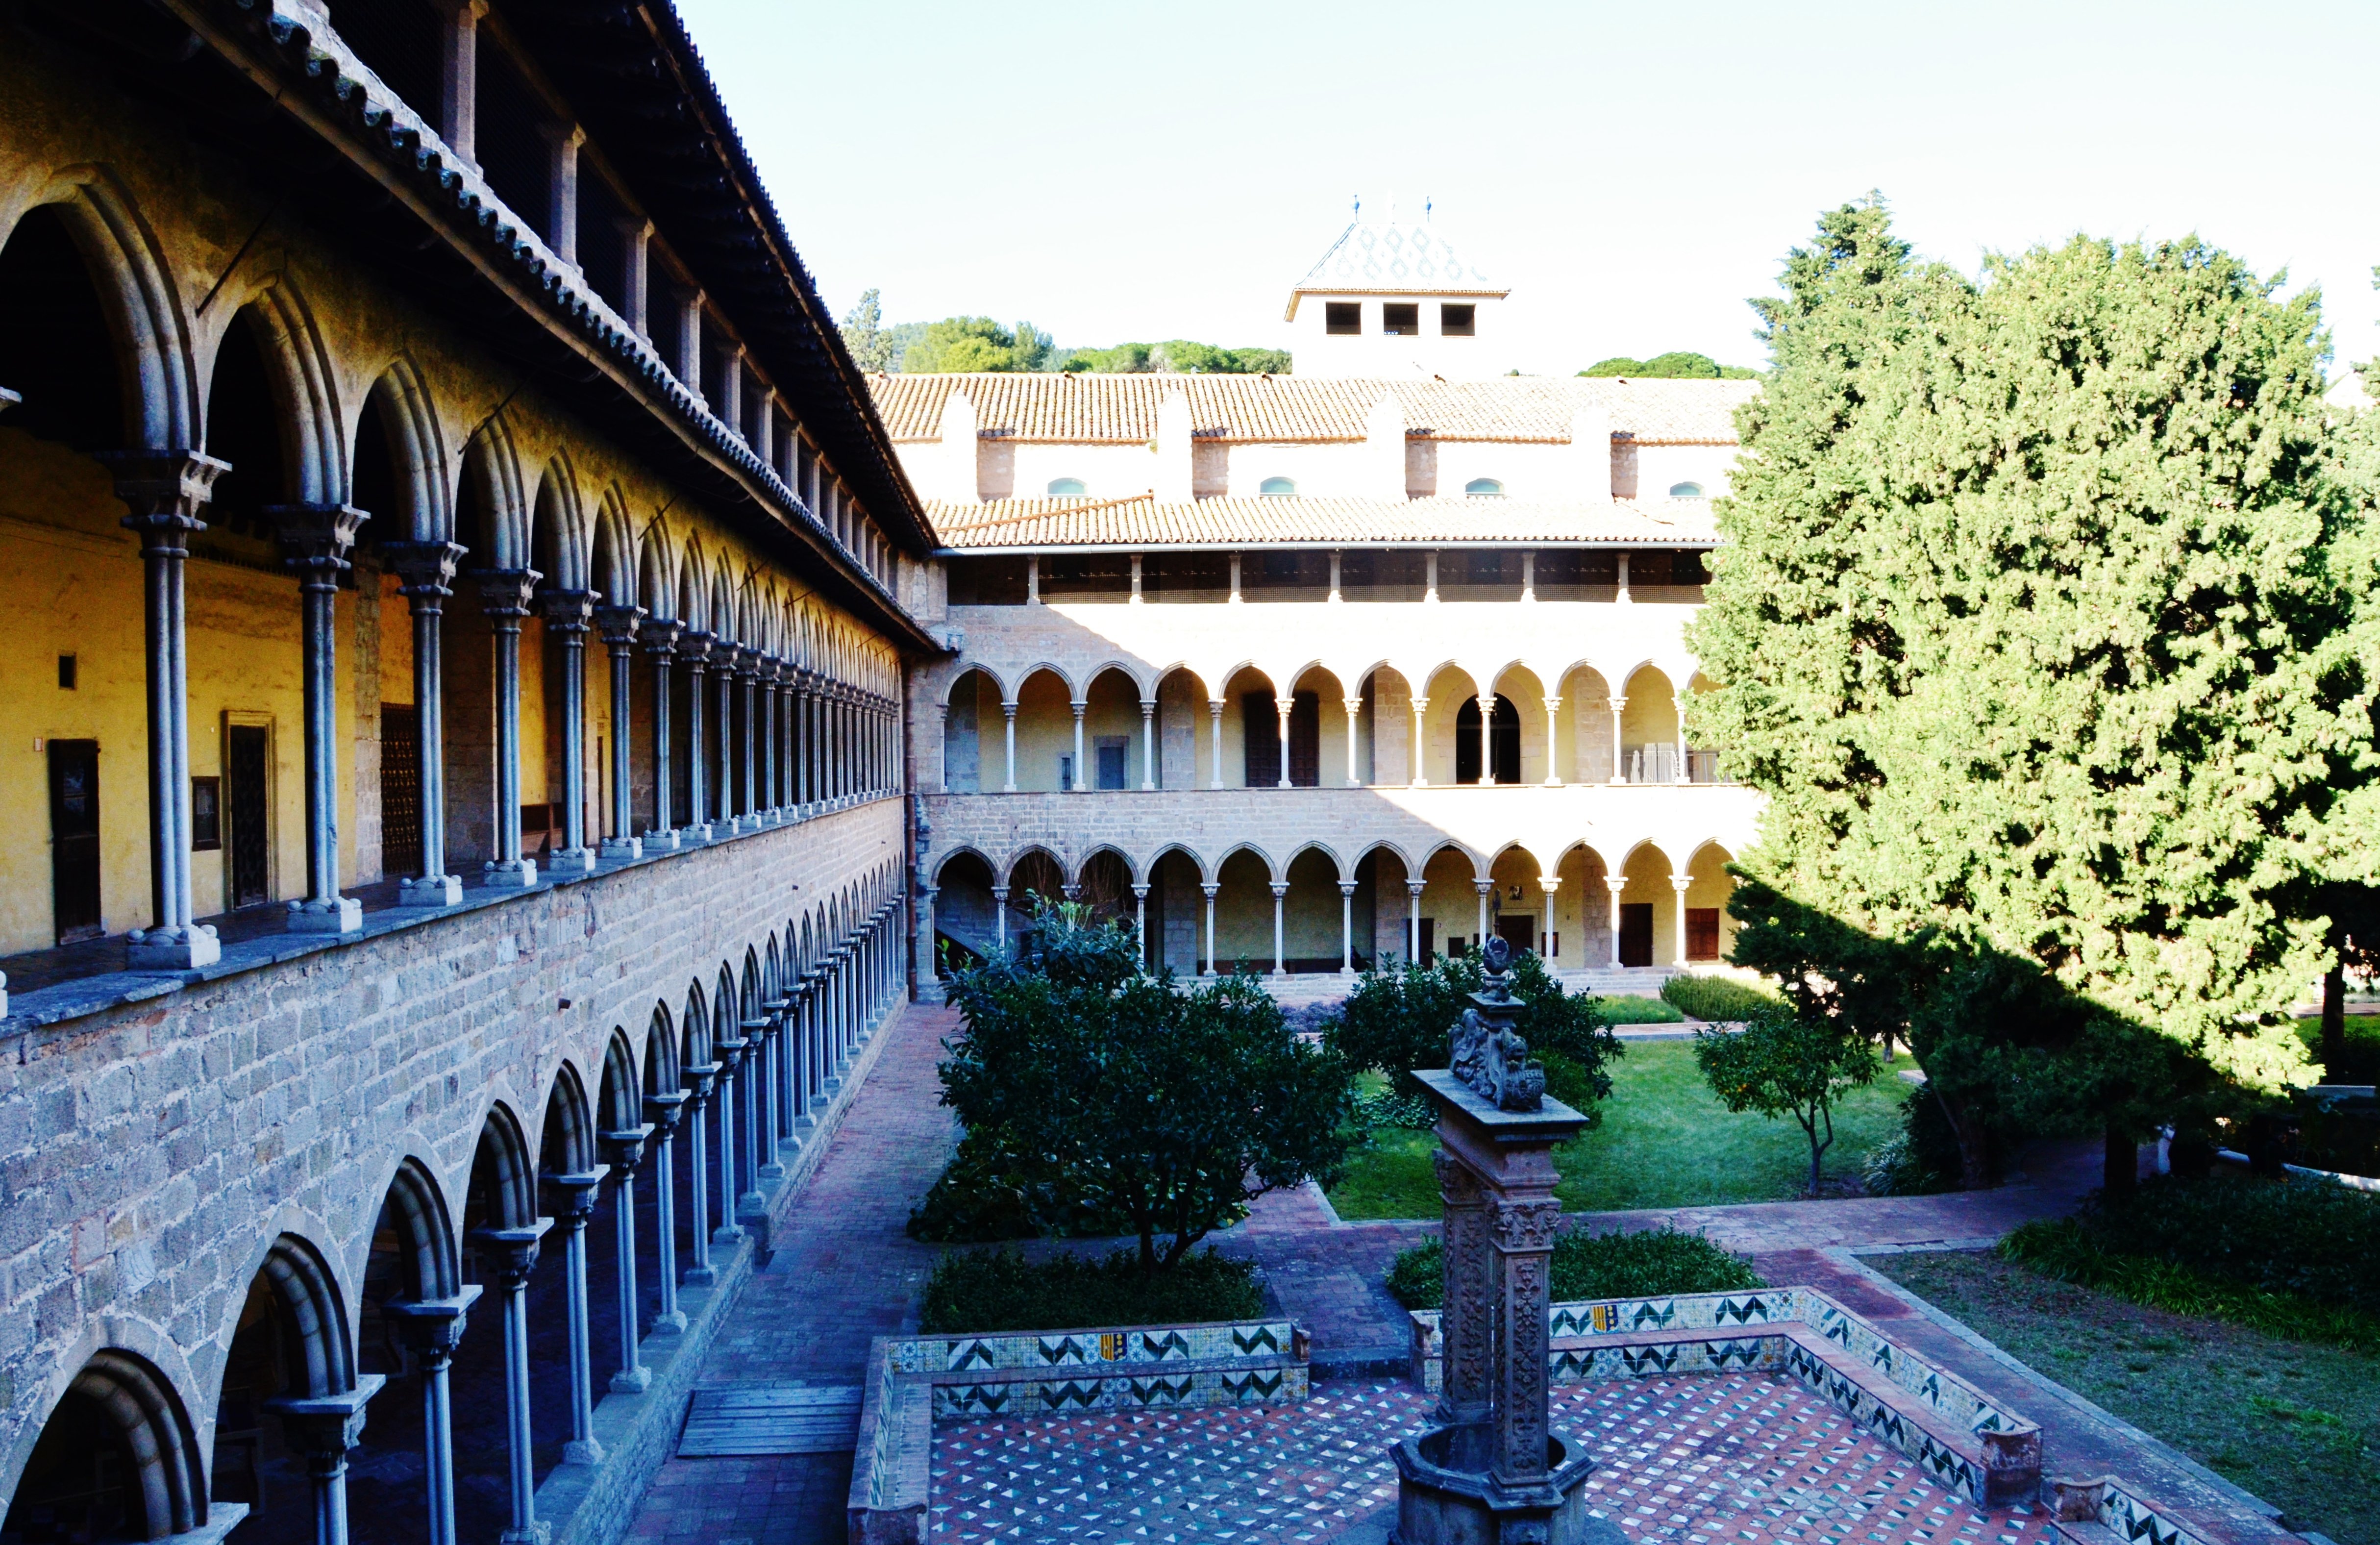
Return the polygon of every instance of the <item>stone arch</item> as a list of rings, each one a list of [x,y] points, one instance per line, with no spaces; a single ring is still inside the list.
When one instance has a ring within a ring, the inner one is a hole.
[[[283,479],[288,503],[342,504],[348,500],[346,417],[337,402],[333,371],[310,308],[296,280],[284,274],[269,275],[245,289],[235,304],[225,307],[230,315],[209,355],[212,363],[233,330],[248,325],[262,355],[282,431]],[[202,415],[212,433],[213,413],[211,400]],[[208,377],[211,396],[213,371]]]
[[[598,502],[592,534],[592,558],[589,574],[590,585],[611,604],[650,607],[649,594],[639,583],[640,568],[624,494],[615,482],[606,487]]]
[[[597,1104],[597,1119],[607,1130],[621,1131],[634,1128],[641,1124],[641,1089],[633,1049],[624,1028],[615,1026],[607,1039]]]
[[[643,1092],[653,1095],[675,1093],[680,1089],[683,1077],[679,1045],[667,1004],[656,1002],[649,1020],[644,1064]]]
[[[329,1261],[310,1241],[294,1233],[281,1233],[269,1247],[257,1276],[269,1286],[283,1318],[283,1349],[296,1348],[303,1384],[291,1392],[312,1398],[345,1393],[355,1388],[354,1350],[343,1297]]]
[[[490,416],[467,440],[455,505],[453,539],[472,551],[473,566],[482,568],[516,568],[527,566],[529,554],[528,520],[517,451],[508,424],[500,413]]]
[[[737,1011],[737,991],[733,968],[723,961],[718,968],[710,1007],[710,1026],[714,1040],[732,1040],[741,1038],[740,1016]]]
[[[593,1114],[583,1079],[576,1067],[566,1057],[557,1069],[546,1100],[539,1157],[541,1166],[554,1174],[581,1174],[597,1163]]]
[[[766,990],[758,951],[747,944],[737,1000],[738,1007],[742,1017],[747,1020],[759,1018]]]
[[[467,1211],[478,1215],[489,1228],[520,1228],[531,1225],[538,1217],[535,1162],[517,1114],[501,1100],[492,1104],[481,1125],[471,1171]]]
[[[1142,871],[1127,852],[1114,843],[1101,842],[1094,845],[1085,852],[1075,871],[1077,882],[1092,859],[1102,854],[1111,854],[1123,864],[1126,874],[1135,883],[1142,878]]]
[[[1336,848],[1318,838],[1309,838],[1299,843],[1288,855],[1282,864],[1281,873],[1284,876],[1302,855],[1309,851],[1320,853],[1332,866],[1337,879],[1342,882],[1354,878],[1353,865],[1342,859]]]
[[[690,630],[709,631],[712,621],[708,601],[709,589],[706,574],[707,561],[699,535],[689,531],[676,566],[677,594],[674,604],[675,614]]]
[[[1410,854],[1402,845],[1391,839],[1380,838],[1369,841],[1354,854],[1349,873],[1353,871],[1353,868],[1376,854],[1385,854],[1396,859],[1408,874],[1419,873]]]
[[[383,1193],[382,1224],[395,1235],[403,1295],[418,1301],[452,1297],[461,1284],[454,1222],[444,1194],[431,1168],[418,1157],[409,1155],[400,1160]]]
[[[682,1065],[690,1067],[707,1064],[712,1061],[708,1004],[701,982],[695,980],[688,987],[680,1039]]]
[[[366,509],[373,520],[365,529],[377,541],[444,541],[452,539],[454,517],[449,497],[447,461],[438,414],[417,364],[402,354],[391,361],[358,404],[356,420],[348,437],[351,456],[346,481],[351,502],[363,503],[359,476],[371,455],[383,459],[399,508]]]
[[[1153,874],[1158,864],[1169,854],[1179,853],[1191,864],[1203,881],[1210,881],[1213,877],[1209,867],[1196,851],[1185,844],[1178,841],[1170,841],[1159,847],[1149,858],[1146,872]]]
[[[1233,844],[1219,856],[1215,865],[1215,871],[1218,875],[1234,855],[1245,852],[1256,858],[1264,869],[1269,881],[1278,882],[1284,877],[1285,866],[1276,864],[1271,856],[1260,845],[1251,841],[1244,840]]]
[[[542,467],[530,505],[529,566],[540,571],[540,590],[588,590],[589,537],[575,473],[565,452],[557,452]]]
[[[959,844],[944,853],[936,864],[934,883],[941,884],[941,877],[953,863],[962,858],[972,858],[983,865],[988,876],[999,872],[991,859],[972,844]]]
[[[1056,853],[1045,845],[1035,844],[1025,846],[1011,855],[1002,871],[1003,882],[1010,893],[1010,906],[1022,909],[1025,899],[1023,893],[1029,889],[1052,905],[1062,899],[1065,887],[1072,882],[1067,869]]]
[[[648,522],[636,543],[639,599],[652,616],[674,620],[678,612],[671,533],[663,518],[658,516]]]
[[[17,1508],[48,1504],[52,1497],[71,1498],[91,1489],[103,1474],[100,1456],[111,1453],[125,1463],[132,1479],[121,1506],[102,1527],[152,1541],[196,1530],[208,1522],[208,1492],[196,1427],[171,1380],[153,1362],[135,1352],[111,1344],[94,1351],[67,1383],[9,1478],[10,1509],[2,1528],[22,1528]],[[86,1526],[104,1497],[85,1504]],[[82,1474],[93,1478],[91,1489],[79,1482]]]

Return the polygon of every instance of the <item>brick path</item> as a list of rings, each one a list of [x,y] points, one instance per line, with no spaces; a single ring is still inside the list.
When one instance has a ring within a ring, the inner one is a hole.
[[[939,1103],[941,1041],[957,1024],[953,1010],[913,1004],[884,1033],[891,1036],[809,1186],[796,1202],[775,1255],[750,1280],[718,1335],[701,1373],[704,1385],[761,1379],[843,1385],[859,1383],[872,1337],[915,1330],[917,1300],[937,1250],[910,1241],[903,1231],[908,1212],[942,1170],[955,1136],[950,1113]],[[844,1541],[851,1456],[847,1454],[668,1460],[624,1539],[626,1545],[808,1545]]]

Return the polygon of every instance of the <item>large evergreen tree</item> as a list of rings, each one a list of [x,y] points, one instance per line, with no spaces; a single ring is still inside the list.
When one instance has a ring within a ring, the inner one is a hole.
[[[1694,643],[1720,688],[1696,700],[1694,727],[1772,800],[1751,869],[1801,903],[1879,940],[1927,939],[1994,968],[2028,961],[2088,1012],[2064,1044],[2061,1076],[2087,1089],[2111,1124],[2144,1121],[2143,1077],[2171,1069],[2139,1036],[2161,1037],[2227,1077],[2266,1089],[2305,1080],[2308,1064],[2281,1011],[2325,967],[2324,926],[2290,898],[2342,848],[2338,796],[2368,777],[2372,725],[2352,593],[2338,566],[2361,535],[2323,407],[2318,298],[2283,299],[2236,259],[2194,240],[2120,246],[2083,238],[1988,263],[1980,283],[1914,262],[1874,199],[1824,215],[1815,243],[1790,255],[1780,298],[1758,302],[1774,358],[1765,395],[1742,412],[1744,461],[1718,514],[1726,541]],[[1980,1058],[2029,1027],[1935,1002],[1951,1047]]]

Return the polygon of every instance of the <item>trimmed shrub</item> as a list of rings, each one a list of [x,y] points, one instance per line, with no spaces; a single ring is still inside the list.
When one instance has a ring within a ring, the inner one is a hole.
[[[1640,1297],[1755,1289],[1768,1285],[1748,1262],[1699,1235],[1665,1228],[1637,1232],[1594,1235],[1568,1232],[1558,1238],[1552,1256],[1549,1288],[1554,1302]],[[1402,1252],[1392,1260],[1384,1283],[1390,1296],[1408,1309],[1440,1308],[1443,1303],[1443,1243],[1434,1239]]]
[[[1688,1017],[1713,1023],[1733,1023],[1750,1020],[1762,1011],[1785,1008],[1783,999],[1727,978],[1682,975],[1670,978],[1661,988],[1661,998]]]
[[[1677,1007],[1660,999],[1633,995],[1610,995],[1598,1000],[1606,1023],[1612,1025],[1636,1025],[1679,1023],[1685,1017]]]
[[[2109,1250],[2080,1219],[2034,1220],[2011,1232],[1998,1247],[2000,1254],[2040,1274],[2150,1307],[2187,1316],[2222,1320],[2281,1338],[2346,1345],[2380,1353],[2380,1320],[2356,1308],[2317,1302],[2299,1294],[2243,1286],[2166,1259]]]
[[[1135,1251],[1121,1248],[1099,1259],[1065,1255],[1031,1262],[1015,1249],[945,1253],[929,1279],[921,1309],[920,1331],[932,1334],[1114,1328],[1167,1323],[1249,1320],[1265,1314],[1264,1293],[1253,1262],[1223,1258],[1210,1248],[1183,1257],[1166,1270],[1144,1271]]]
[[[2117,1206],[2094,1208],[2082,1214],[2081,1227],[2102,1250],[2168,1262],[2240,1286],[2380,1315],[2380,1197],[2316,1179],[2269,1180],[2218,1173],[2200,1180],[2167,1176],[2143,1181],[2130,1199]]]

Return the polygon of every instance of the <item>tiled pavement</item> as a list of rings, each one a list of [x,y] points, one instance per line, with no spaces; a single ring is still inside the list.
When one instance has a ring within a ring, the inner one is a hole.
[[[1063,1540],[1087,1545],[1141,1540],[1292,1541],[1374,1539],[1393,1515],[1396,1481],[1385,1446],[1426,1425],[1428,1399],[1403,1382],[1350,1381],[1320,1386],[1301,1406],[1178,1412],[1099,1412],[1069,1418],[1016,1418],[944,1427],[936,1432],[930,1539],[937,1545],[1007,1540]],[[1836,1545],[1854,1539],[1862,1545],[2030,1545],[2046,1535],[2040,1510],[1985,1510],[1941,1490],[1802,1385],[1772,1375],[1606,1381],[1554,1387],[1554,1423],[1602,1461],[1589,1483],[1592,1509],[1615,1522],[1631,1545]]]

